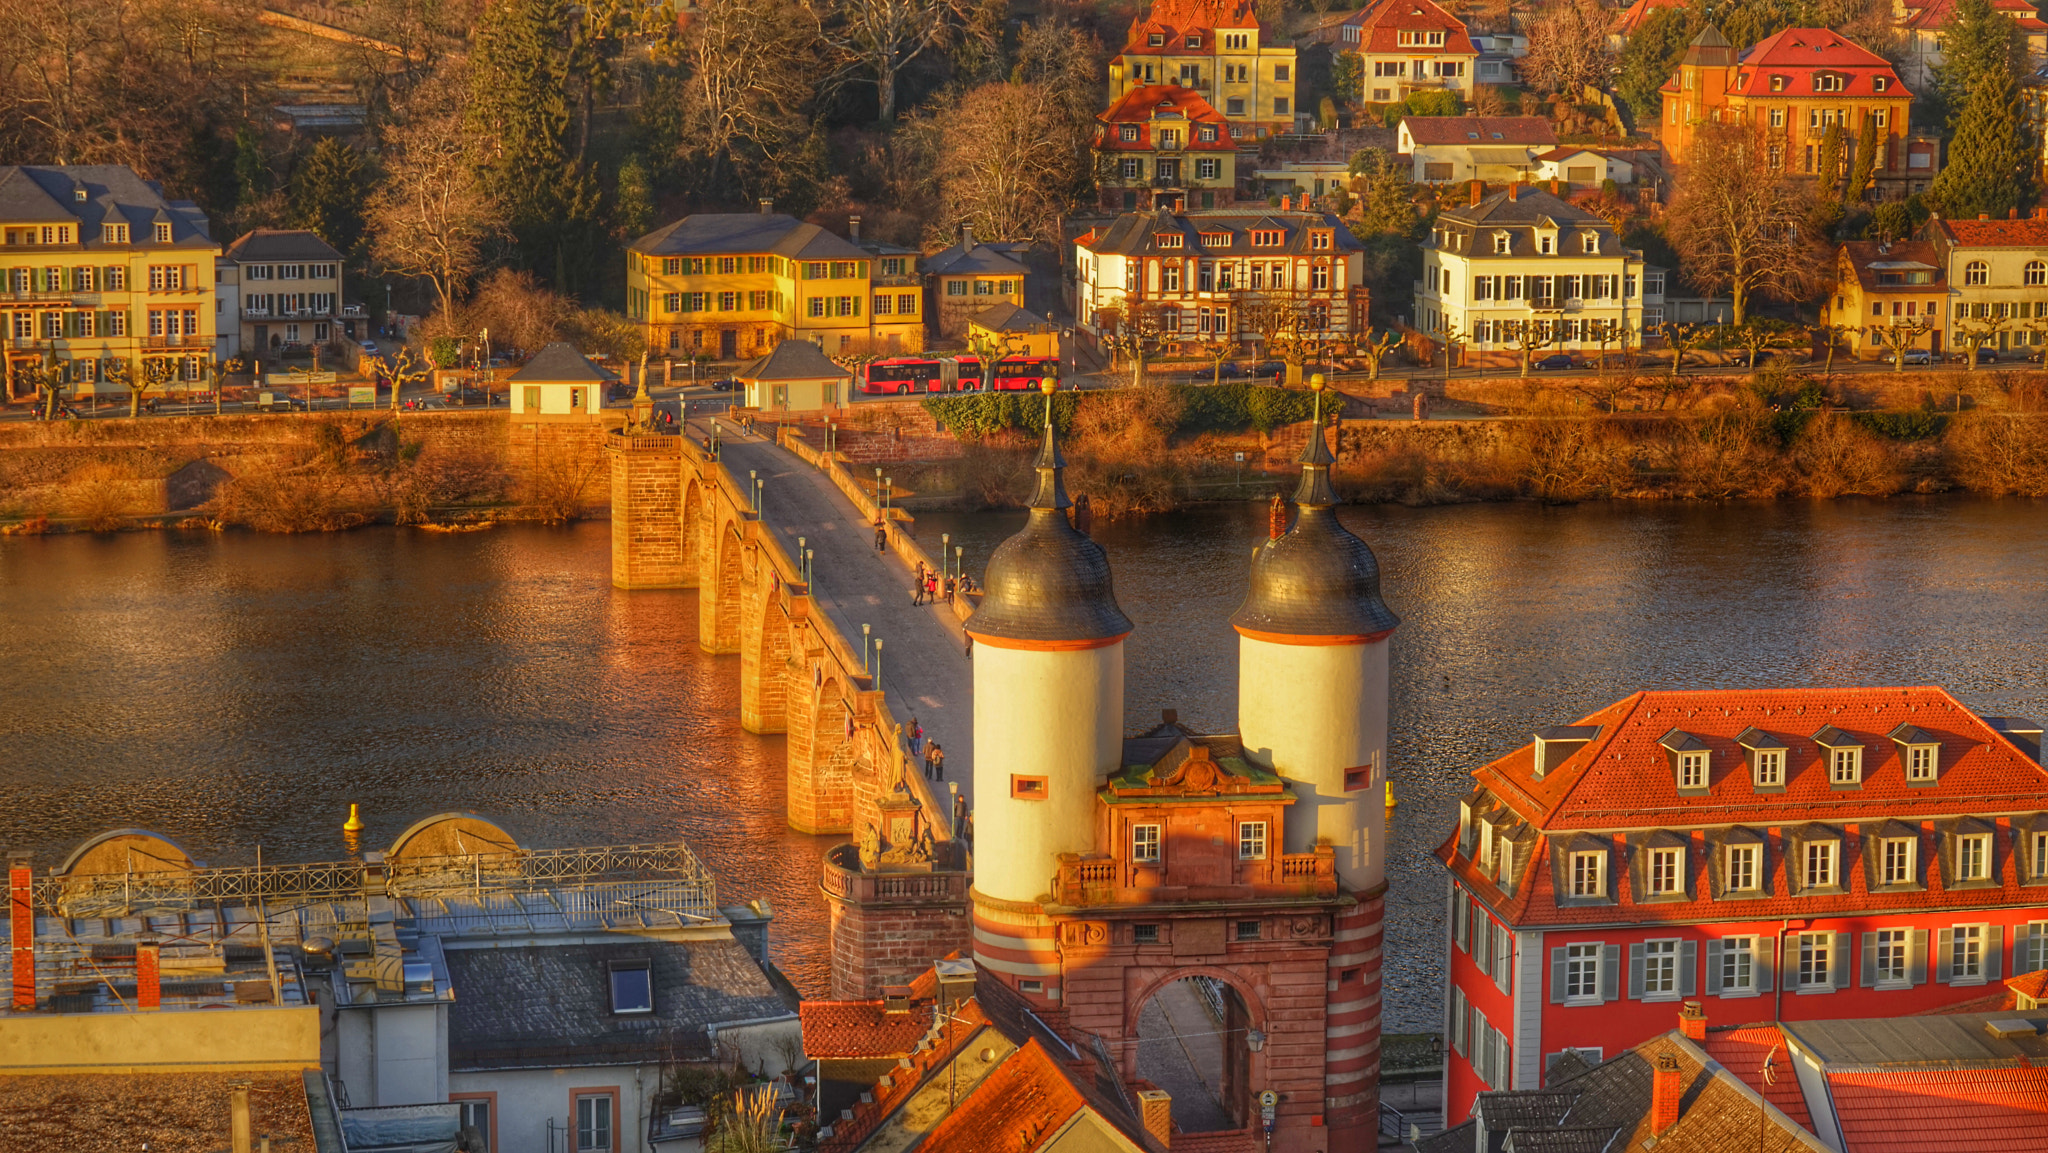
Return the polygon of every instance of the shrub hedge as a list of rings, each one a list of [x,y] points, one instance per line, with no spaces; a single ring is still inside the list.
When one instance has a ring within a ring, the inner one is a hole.
[[[1239,381],[1215,386],[1187,385],[1164,386],[1174,394],[1181,414],[1173,432],[1233,432],[1248,429],[1266,432],[1310,418],[1314,409],[1313,393]],[[928,396],[920,402],[936,421],[962,438],[975,439],[1013,428],[1035,433],[1042,429],[1043,398],[1024,392],[978,392]],[[1054,395],[1054,425],[1063,434],[1070,434],[1080,405],[1094,402],[1097,393],[1063,392]]]

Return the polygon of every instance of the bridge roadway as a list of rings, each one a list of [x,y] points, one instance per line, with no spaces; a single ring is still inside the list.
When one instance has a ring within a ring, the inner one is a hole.
[[[877,552],[872,522],[819,470],[762,435],[741,435],[730,422],[720,420],[720,456],[732,476],[744,484],[752,471],[764,480],[762,523],[774,531],[792,557],[797,556],[799,536],[814,554],[812,598],[848,640],[858,645],[864,623],[883,641],[880,684],[895,716],[918,719],[928,741],[936,738],[945,752],[945,779],[972,805],[973,681],[965,634],[951,606],[944,604],[912,605],[913,570],[893,551]],[[700,441],[711,429],[693,418],[690,427]],[[892,532],[915,523],[898,520]]]

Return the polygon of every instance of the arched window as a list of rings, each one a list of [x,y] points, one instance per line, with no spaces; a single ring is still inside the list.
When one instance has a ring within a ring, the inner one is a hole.
[[[2048,263],[2037,260],[2028,263],[2024,270],[2024,285],[2029,286],[2042,286],[2048,283]]]
[[[1981,261],[1972,261],[1965,267],[1965,286],[1982,286],[1988,284],[1988,265]]]

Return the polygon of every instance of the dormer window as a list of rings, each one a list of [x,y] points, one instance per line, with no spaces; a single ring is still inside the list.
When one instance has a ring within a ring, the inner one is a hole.
[[[1958,881],[1983,881],[1989,879],[1990,839],[1989,833],[1960,835],[1955,838],[1955,876]]]
[[[1504,255],[1511,253],[1511,235],[1505,231],[1497,231],[1492,234],[1493,248],[1493,254]]]
[[[1786,87],[1786,77],[1782,75],[1773,75],[1769,77],[1769,90],[1772,92],[1783,92]]]
[[[1758,844],[1737,844],[1727,846],[1724,851],[1724,887],[1733,892],[1752,892],[1759,889],[1761,875],[1760,862],[1762,846]]]
[[[1813,75],[1814,91],[1818,93],[1838,93],[1843,91],[1845,78],[1841,74],[1827,73],[1817,73]]]
[[[1829,782],[1834,789],[1860,788],[1863,765],[1863,746],[1860,740],[1829,724],[1811,737],[1821,749],[1828,768]]]
[[[1805,843],[1802,847],[1802,885],[1806,890],[1832,887],[1837,884],[1837,861],[1838,843],[1831,840],[1818,840]]]
[[[1139,139],[1140,131],[1138,126],[1134,124],[1119,125],[1119,139],[1124,142],[1135,142]]]
[[[1546,255],[1554,254],[1556,250],[1556,235],[1549,233],[1539,234],[1539,253]]]
[[[1534,736],[1532,774],[1538,781],[1599,735],[1600,726],[1553,726],[1537,732]]]
[[[1787,749],[1783,742],[1756,728],[1750,726],[1737,736],[1737,743],[1746,750],[1754,787],[1759,790],[1782,790],[1785,783],[1785,760]]]
[[[1606,896],[1607,853],[1599,851],[1577,851],[1570,854],[1569,862],[1570,876],[1570,892],[1573,897],[1598,899]]]
[[[1218,138],[1218,131],[1215,125],[1202,125],[1197,128],[1198,140],[1205,142],[1215,142]]]
[[[1329,250],[1333,244],[1333,234],[1328,230],[1311,230],[1310,235],[1310,249],[1320,251]]]
[[[1148,46],[1153,47],[1162,47],[1165,42],[1165,34],[1155,32],[1148,35]]]
[[[1201,47],[1202,43],[1202,37],[1198,34],[1190,34],[1184,38],[1184,47],[1190,49],[1197,49]]]
[[[88,201],[88,193],[87,189],[81,186],[74,189],[74,198],[75,202],[82,203]]]
[[[1888,90],[1890,81],[1888,77],[1881,76],[1873,77],[1873,92],[1882,93]]]
[[[172,238],[172,226],[168,223],[157,223],[154,227],[154,238],[157,243],[169,243]]]
[[[1928,786],[1937,783],[1939,769],[1940,741],[1930,734],[1909,724],[1901,724],[1887,735],[1898,745],[1907,783],[1914,786]]]
[[[1675,848],[1655,848],[1650,851],[1649,890],[1651,895],[1667,895],[1683,892],[1682,873],[1684,850]]]
[[[1917,838],[1894,837],[1880,839],[1880,884],[1898,885],[1911,883],[1916,877]]]
[[[1661,738],[1660,745],[1667,751],[1674,771],[1677,787],[1681,794],[1698,794],[1706,792],[1709,782],[1709,750],[1705,742],[1695,735],[1674,729]]]
[[[1582,252],[1589,254],[1598,254],[1600,250],[1600,239],[1597,232],[1587,231],[1582,234]]]
[[[1156,247],[1163,249],[1179,249],[1183,247],[1183,239],[1180,233],[1159,233],[1155,237]]]

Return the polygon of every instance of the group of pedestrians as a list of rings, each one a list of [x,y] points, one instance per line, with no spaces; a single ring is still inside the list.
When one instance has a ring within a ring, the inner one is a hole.
[[[914,715],[910,723],[908,734],[910,750],[913,756],[922,756],[925,780],[944,782],[944,751],[936,740],[926,743],[924,731]]]
[[[942,597],[950,605],[953,601],[957,584],[963,584],[950,575],[941,578],[939,574],[920,561],[917,566],[913,591],[913,605],[935,604]]]

